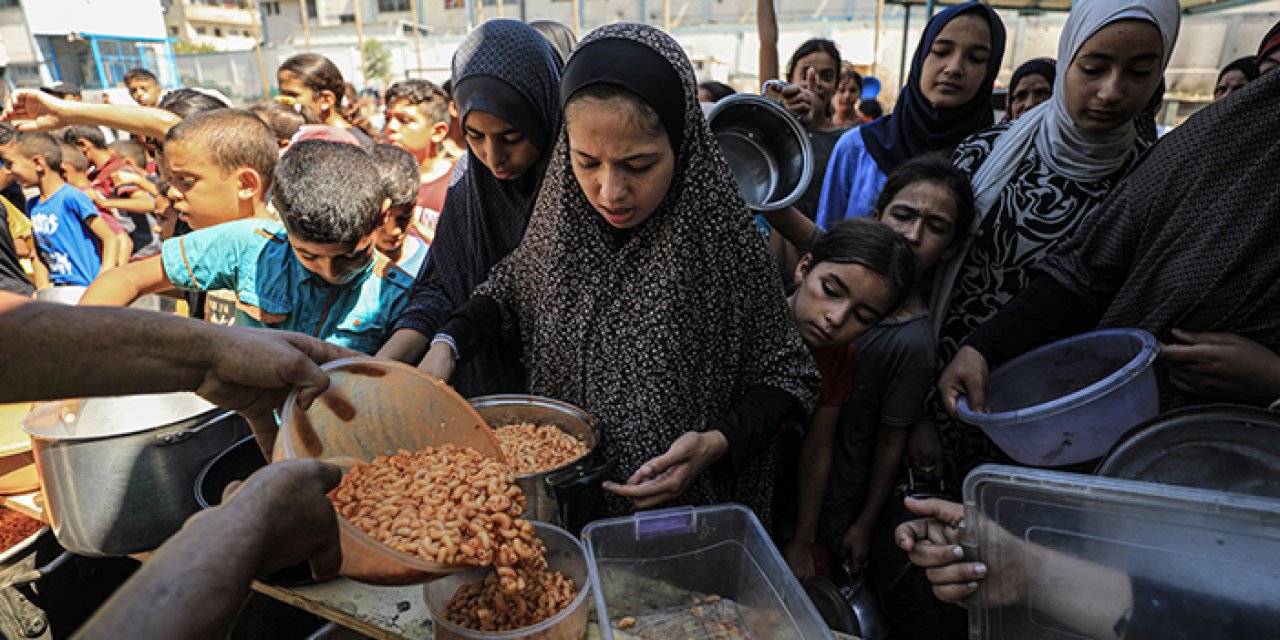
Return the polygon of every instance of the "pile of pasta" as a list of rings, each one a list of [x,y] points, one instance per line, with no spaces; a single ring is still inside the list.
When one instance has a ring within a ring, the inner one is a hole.
[[[556,469],[580,459],[589,452],[585,444],[574,436],[551,424],[537,425],[530,423],[513,423],[496,429],[494,433],[505,455],[517,474],[522,475],[534,474]]]
[[[341,516],[382,544],[431,563],[482,566],[493,565],[495,571],[460,588],[445,608],[448,620],[476,630],[506,631],[526,627],[555,615],[576,596],[575,584],[558,572],[548,572],[544,546],[530,522],[519,519],[525,508],[525,497],[516,484],[516,476],[508,466],[467,447],[444,445],[413,452],[404,450],[352,467],[329,496]]]

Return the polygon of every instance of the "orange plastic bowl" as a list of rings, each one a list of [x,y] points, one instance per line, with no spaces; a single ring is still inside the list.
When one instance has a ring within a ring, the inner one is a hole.
[[[281,418],[281,429],[275,445],[273,459],[318,458],[347,470],[358,463],[366,463],[379,455],[448,444],[469,447],[487,457],[506,461],[491,429],[469,404],[445,383],[413,367],[397,362],[366,359],[343,359],[322,366],[331,375],[331,387],[305,412],[297,405],[297,390],[287,400]],[[338,520],[343,558],[340,574],[368,584],[387,585],[415,584],[477,568],[473,565],[451,565],[428,562],[385,546],[339,516]]]

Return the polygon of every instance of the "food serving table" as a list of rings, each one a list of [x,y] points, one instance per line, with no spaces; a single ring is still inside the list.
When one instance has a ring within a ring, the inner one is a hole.
[[[370,637],[380,639],[427,639],[433,637],[431,624],[425,604],[422,586],[385,587],[371,586],[343,578],[339,578],[324,583],[297,587],[281,587],[255,582],[253,586],[255,591]],[[589,625],[588,640],[600,640],[592,609],[593,622]],[[843,640],[858,640],[850,635],[835,633],[836,638]]]
[[[422,586],[373,586],[340,577],[323,583],[289,587],[277,586],[255,581],[251,587],[256,592],[377,640],[428,639],[433,637],[432,625],[425,603]],[[0,497],[0,505],[46,522],[39,491]],[[600,640],[593,605],[587,640]],[[835,637],[841,640],[858,640],[854,637],[836,632]],[[134,557],[145,562],[148,552]]]

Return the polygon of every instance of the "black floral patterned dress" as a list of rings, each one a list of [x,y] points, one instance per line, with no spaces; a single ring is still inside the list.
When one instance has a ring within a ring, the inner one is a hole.
[[[1071,236],[1137,162],[1131,163],[1108,177],[1092,182],[1080,182],[1053,172],[1035,149],[1020,161],[1016,171],[976,231],[946,308],[939,336],[939,372],[946,366],[972,331],[998,311],[1031,281],[1031,270],[1063,239]],[[1012,462],[978,428],[951,420],[936,401],[933,406],[952,487],[958,488],[970,469],[985,462]],[[989,156],[996,141],[1013,123],[1004,123],[970,137],[957,148],[953,163],[972,178]],[[1138,159],[1151,144],[1140,137],[1135,142],[1141,152],[1133,156]]]

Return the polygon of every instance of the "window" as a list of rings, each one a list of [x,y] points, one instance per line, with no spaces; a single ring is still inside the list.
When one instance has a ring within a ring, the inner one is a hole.
[[[198,26],[194,28],[197,35],[206,35],[207,33],[207,29],[202,26]]]
[[[214,31],[214,35],[217,37],[222,37],[223,33],[221,28],[215,28]]]
[[[0,0],[0,9],[15,8],[20,8],[21,6],[20,0]]]
[[[174,36],[178,36],[179,34],[179,28],[176,26],[170,26],[169,29],[170,35]]]
[[[306,0],[307,12],[307,18],[317,18],[318,14],[316,4],[316,0]]]
[[[378,0],[378,10],[380,13],[399,12],[408,12],[411,10],[410,5],[410,0]]]
[[[281,13],[280,4],[277,0],[270,2],[262,2],[261,5],[263,13],[268,16],[278,15]]]

